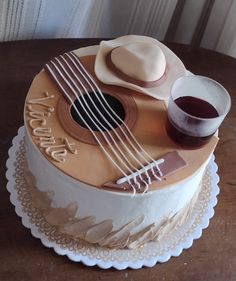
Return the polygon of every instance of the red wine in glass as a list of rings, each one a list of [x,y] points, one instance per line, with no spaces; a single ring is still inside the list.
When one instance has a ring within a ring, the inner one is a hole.
[[[199,98],[194,97],[190,96],[183,96],[174,100],[174,103],[183,111],[188,114],[185,121],[188,126],[192,126],[197,125],[201,126],[202,119],[206,119],[215,118],[219,116],[218,112],[213,105],[206,101]],[[184,130],[177,125],[174,119],[173,120],[169,117],[167,120],[166,129],[168,134],[174,141],[183,146],[190,147],[200,147],[207,143],[214,133],[206,136],[193,136],[187,132],[188,127]],[[191,118],[196,117],[198,118]]]

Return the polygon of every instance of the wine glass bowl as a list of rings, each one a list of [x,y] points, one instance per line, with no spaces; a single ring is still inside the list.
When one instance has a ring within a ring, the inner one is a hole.
[[[168,116],[166,124],[166,130],[169,137],[181,146],[192,148],[198,148],[209,142],[211,138],[215,133],[223,121],[226,115],[230,111],[231,101],[230,96],[225,88],[217,82],[207,77],[195,75],[184,76],[177,79],[174,83],[171,89],[171,93],[168,104]]]

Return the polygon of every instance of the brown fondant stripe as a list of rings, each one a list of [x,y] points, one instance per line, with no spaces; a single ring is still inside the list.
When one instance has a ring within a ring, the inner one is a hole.
[[[66,100],[71,104],[71,102],[67,95],[69,95],[73,102],[76,98],[76,97],[71,89],[64,80],[67,79],[71,87],[80,95],[85,93],[85,88],[89,93],[91,89],[90,89],[88,84],[81,74],[76,75],[73,73],[78,73],[78,69],[77,71],[75,64],[80,68],[79,64],[74,61],[74,63],[72,62],[73,58],[69,57],[65,54],[55,58],[46,64],[44,69],[46,70],[46,71],[56,84]],[[78,92],[78,89],[76,89],[76,85],[81,91],[82,92]],[[55,68],[58,67],[59,71]],[[60,71],[61,73],[58,72]]]
[[[78,69],[77,69],[72,61],[73,60],[66,55],[68,54],[64,54],[54,59],[53,60],[54,63],[60,68],[63,73],[64,77],[66,77],[68,80],[70,84],[76,92],[78,92],[78,94],[78,95],[83,94],[85,93],[85,89],[86,90],[90,91],[86,81],[80,73],[79,75]],[[80,92],[79,93],[78,91],[77,87],[78,88],[82,91]],[[75,84],[76,86],[73,85]]]
[[[71,102],[67,95],[69,95],[72,100],[76,99],[75,98],[73,93],[64,80],[58,72],[53,63],[53,61],[51,61],[47,63],[44,68],[45,70],[52,79],[56,84],[60,91],[63,95],[63,96],[67,101],[70,105],[71,103]]]

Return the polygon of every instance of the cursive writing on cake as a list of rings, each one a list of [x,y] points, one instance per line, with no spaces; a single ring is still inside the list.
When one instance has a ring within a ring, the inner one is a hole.
[[[48,92],[44,92],[44,96],[43,97],[31,99],[27,101],[27,113],[29,117],[29,125],[32,130],[34,138],[37,141],[40,148],[44,149],[45,153],[56,162],[64,162],[68,152],[75,154],[77,154],[77,149],[74,148],[74,143],[70,143],[66,137],[61,138],[55,138],[52,133],[52,129],[47,126],[47,120],[51,115],[54,111],[54,107],[49,104],[48,101],[54,98],[54,95],[50,95]]]

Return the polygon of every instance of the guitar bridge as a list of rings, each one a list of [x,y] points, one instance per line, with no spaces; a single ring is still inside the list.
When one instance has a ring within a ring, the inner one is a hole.
[[[131,191],[135,192],[142,193],[146,192],[151,184],[156,181],[161,181],[165,177],[178,170],[186,166],[187,164],[185,160],[181,157],[177,151],[173,151],[166,154],[160,159],[153,162],[143,168],[138,170],[133,173],[119,179],[117,181],[105,183],[103,186],[106,188],[114,189],[122,191]]]

